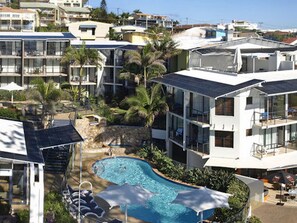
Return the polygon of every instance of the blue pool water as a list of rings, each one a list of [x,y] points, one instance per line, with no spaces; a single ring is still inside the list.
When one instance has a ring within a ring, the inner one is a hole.
[[[170,181],[154,173],[150,165],[146,162],[138,159],[123,157],[118,157],[116,158],[110,158],[97,161],[93,166],[93,169],[97,176],[119,185],[126,183],[133,185],[140,184],[146,189],[156,194],[148,201],[146,206],[133,205],[128,207],[128,215],[141,219],[148,222],[157,223],[197,223],[201,216],[197,216],[196,212],[179,204],[174,204],[170,203],[175,199],[179,190],[190,190],[194,188]],[[213,210],[208,210],[203,213],[205,219],[209,217],[213,214]]]

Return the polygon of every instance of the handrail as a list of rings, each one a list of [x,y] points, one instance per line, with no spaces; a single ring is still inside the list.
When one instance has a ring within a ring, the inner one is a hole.
[[[186,117],[189,119],[204,123],[209,123],[209,121],[210,111],[203,111],[189,107],[187,107]]]

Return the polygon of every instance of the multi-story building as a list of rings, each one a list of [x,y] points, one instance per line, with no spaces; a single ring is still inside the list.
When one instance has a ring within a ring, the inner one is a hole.
[[[27,87],[33,78],[40,77],[44,78],[45,80],[52,79],[58,83],[64,81],[68,81],[68,70],[67,65],[61,64],[60,60],[67,46],[70,46],[70,40],[76,38],[70,33],[48,33],[44,32],[40,33],[25,33],[23,32],[13,33],[4,32],[0,34],[0,82],[2,86],[13,81],[18,84]]]
[[[102,69],[98,68],[94,65],[88,65],[84,67],[86,75],[83,80],[82,84],[89,93],[93,95],[104,95],[107,100],[113,96],[111,95],[119,94],[124,91],[129,91],[129,89],[134,87],[134,83],[131,83],[120,78],[120,72],[122,71],[124,62],[124,52],[127,50],[136,50],[138,46],[132,44],[128,42],[120,41],[105,41],[101,42],[97,41],[85,41],[86,47],[93,49],[97,49],[104,61]],[[70,83],[73,85],[78,85],[79,76],[79,67],[71,66],[70,77]],[[81,41],[72,41],[71,44],[74,47],[80,47],[82,43]]]
[[[61,6],[72,7],[83,7],[84,5],[87,1],[85,0],[70,0],[72,1],[68,0],[49,0],[49,4],[50,3]]]
[[[28,9],[35,10],[37,15],[37,19],[36,26],[45,27],[51,24],[65,26],[70,23],[89,20],[90,9],[89,8],[69,6],[60,5],[56,5],[52,3],[41,2],[35,3],[37,2],[21,2],[20,4],[20,8],[23,9]]]
[[[175,160],[185,164],[190,167],[201,167],[206,166],[238,169],[251,175],[256,175],[257,171],[289,168],[297,165],[297,149],[296,145],[297,127],[296,115],[297,111],[297,72],[295,68],[296,48],[286,44],[257,39],[247,39],[243,40],[227,42],[216,47],[211,47],[193,50],[190,56],[190,67],[186,70],[181,71],[166,75],[161,78],[155,78],[155,82],[165,85],[170,99],[169,103],[170,109],[167,114],[166,137],[166,142],[169,156]],[[241,48],[241,52],[237,48]]]
[[[34,31],[35,29],[35,12],[31,10],[18,9],[14,9],[7,7],[0,7],[0,30],[3,31]]]
[[[73,7],[59,6],[60,15],[61,23],[62,24],[65,26],[67,24],[75,22],[86,21],[90,19],[90,9],[88,8]]]
[[[129,19],[129,23],[132,25],[144,27],[147,29],[153,27],[163,27],[167,29],[173,29],[173,20],[171,19],[167,16],[157,15],[141,13],[136,13],[130,18]]]
[[[70,32],[80,40],[84,40],[86,41],[90,40],[99,41],[108,41],[109,39],[108,35],[110,29],[113,25],[112,24],[99,22],[93,21],[88,20],[88,21],[79,22],[75,22],[67,24],[68,30]]]
[[[45,27],[49,25],[49,24],[53,24],[57,25],[60,24],[59,9],[59,7],[53,4],[48,3],[44,2],[20,2],[20,8],[23,9],[28,9],[33,10],[35,11],[37,20],[36,21],[36,27]]]

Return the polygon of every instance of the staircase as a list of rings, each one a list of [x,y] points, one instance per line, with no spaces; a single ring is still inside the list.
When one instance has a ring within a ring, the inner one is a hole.
[[[58,146],[60,147],[56,147],[49,149],[44,149],[43,152],[42,150],[45,163],[45,169],[44,169],[46,173],[61,174],[65,173],[65,172],[67,168],[70,156],[69,151],[69,146]]]

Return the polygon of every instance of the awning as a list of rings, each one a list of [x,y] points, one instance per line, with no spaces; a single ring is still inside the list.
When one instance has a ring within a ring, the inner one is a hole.
[[[269,171],[274,170],[292,168],[297,166],[297,150],[296,152],[292,152],[284,154],[281,154],[270,157],[265,157],[261,159],[252,156],[244,158],[229,158],[211,157],[208,159],[204,166],[218,167],[222,167],[238,169],[265,169]]]
[[[92,29],[97,27],[97,25],[81,25],[80,24],[79,29]]]

